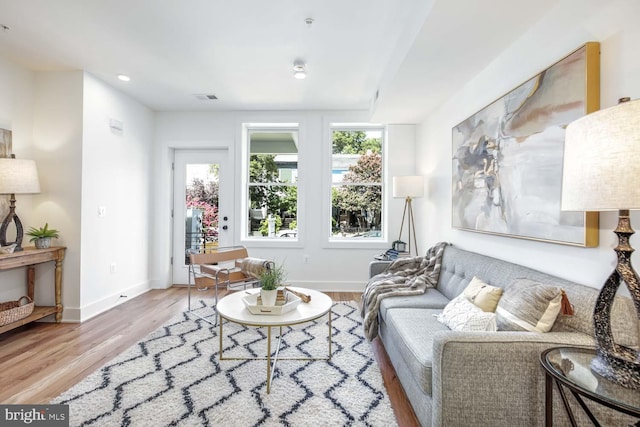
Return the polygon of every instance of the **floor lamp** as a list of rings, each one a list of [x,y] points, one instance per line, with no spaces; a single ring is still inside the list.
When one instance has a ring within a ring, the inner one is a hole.
[[[415,228],[415,224],[412,206],[412,198],[418,198],[423,196],[424,192],[424,176],[395,176],[393,179],[393,198],[404,198],[405,202],[400,230],[398,240],[401,240],[403,230],[406,217],[408,220],[408,250],[410,256],[412,252],[412,237],[414,242],[413,247],[417,257],[418,251]]]
[[[633,300],[640,319],[640,281],[631,264],[632,248],[629,241],[634,232],[631,226],[629,209],[640,209],[640,187],[636,178],[640,172],[640,99],[629,103],[629,98],[622,98],[617,106],[595,112],[573,122],[566,128],[561,210],[580,211],[619,211],[618,224],[614,232],[618,237],[618,244],[614,249],[617,255],[617,265],[603,286],[596,300],[593,317],[597,356],[591,364],[591,370],[602,376],[629,388],[640,390],[640,351],[615,342],[610,319],[615,295],[619,286],[624,282]]]

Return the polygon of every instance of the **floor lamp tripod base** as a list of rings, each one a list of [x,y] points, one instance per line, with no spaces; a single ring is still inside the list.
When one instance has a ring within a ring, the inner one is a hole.
[[[418,251],[417,242],[415,228],[415,224],[413,212],[412,207],[412,201],[411,197],[406,197],[402,220],[398,241],[402,241],[402,232],[404,227],[405,219],[408,218],[408,250],[410,256],[412,253],[412,237],[413,239],[413,246],[417,257]]]

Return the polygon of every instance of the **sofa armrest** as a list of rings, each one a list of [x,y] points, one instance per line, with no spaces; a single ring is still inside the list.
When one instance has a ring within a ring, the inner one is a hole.
[[[545,376],[539,360],[540,353],[547,348],[561,345],[594,346],[593,338],[585,334],[562,332],[540,334],[521,332],[465,332],[441,331],[434,336],[432,369],[433,425],[444,426],[468,425],[471,418],[477,426],[530,426],[541,425],[544,418],[544,390]],[[555,393],[554,398],[554,416],[561,420],[565,413]]]
[[[391,262],[392,261],[377,260],[375,261],[370,262],[369,267],[369,278],[370,278],[374,276],[383,272]]]

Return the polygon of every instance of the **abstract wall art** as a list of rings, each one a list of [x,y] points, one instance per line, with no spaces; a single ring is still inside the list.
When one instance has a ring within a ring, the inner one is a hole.
[[[457,229],[579,246],[593,247],[598,245],[598,213],[565,212],[560,210],[563,156],[565,128],[570,122],[599,109],[599,42],[589,42],[452,128],[452,226]]]

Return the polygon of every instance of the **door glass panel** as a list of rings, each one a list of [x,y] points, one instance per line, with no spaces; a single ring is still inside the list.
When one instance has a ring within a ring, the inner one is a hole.
[[[185,250],[182,252],[186,254],[186,249],[195,249],[200,251],[218,246],[218,229],[219,177],[220,164],[196,163],[187,163],[185,169],[186,176],[185,201]],[[185,255],[185,264],[189,265],[189,259]]]

